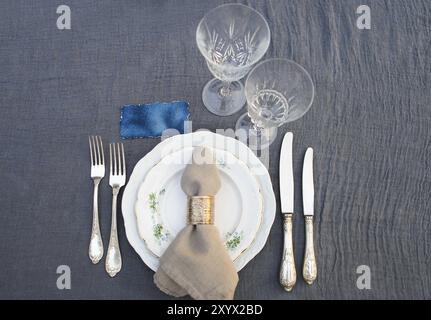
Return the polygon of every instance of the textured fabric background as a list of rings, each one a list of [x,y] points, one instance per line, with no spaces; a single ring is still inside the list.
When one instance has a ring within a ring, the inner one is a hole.
[[[101,134],[106,142],[118,140],[120,107],[125,104],[159,101],[185,100],[189,102],[194,128],[232,128],[239,114],[225,118],[214,116],[202,108],[201,89],[211,76],[195,44],[195,29],[200,18],[221,1],[148,1],[128,0],[66,1],[72,11],[72,30],[59,31],[56,27],[58,1],[7,0],[0,3],[0,196],[0,298],[86,298],[167,299],[152,283],[153,272],[145,266],[127,242],[121,218],[119,232],[124,264],[122,272],[113,280],[108,277],[102,264],[92,266],[87,256],[90,229],[92,184],[89,178],[88,134]],[[281,219],[278,214],[265,248],[241,273],[236,299],[354,299],[431,298],[431,83],[431,2],[423,0],[347,0],[343,1],[315,0],[273,1],[242,1],[260,11],[267,19],[272,32],[272,41],[266,57],[285,57],[293,59],[309,69],[316,86],[316,98],[310,111],[302,119],[280,129],[294,131],[294,168],[296,181],[294,239],[297,268],[301,268],[304,239],[300,182],[303,156],[307,146],[315,148],[316,244],[319,274],[317,282],[309,288],[300,277],[293,293],[287,293],[277,284],[282,245]],[[156,138],[125,142],[128,170],[159,142]],[[110,224],[111,191],[106,177],[101,186],[101,224],[106,248]],[[365,2],[371,7],[372,29],[364,32],[356,28],[356,8]],[[72,273],[72,290],[58,290],[56,268],[63,264],[70,265]],[[271,147],[270,170],[278,200],[278,156],[282,134]],[[356,269],[360,264],[371,267],[371,290],[358,290]]]

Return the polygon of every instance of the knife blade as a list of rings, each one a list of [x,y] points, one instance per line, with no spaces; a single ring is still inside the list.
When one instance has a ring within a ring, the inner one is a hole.
[[[306,236],[305,252],[304,256],[303,275],[304,280],[309,284],[312,284],[317,277],[317,267],[314,249],[313,232],[314,201],[314,192],[313,169],[313,149],[308,147],[304,159],[302,179],[303,203],[303,211],[305,220]]]
[[[279,175],[280,192],[281,204],[281,210],[283,214],[289,213],[293,213],[294,205],[294,190],[293,167],[292,161],[293,141],[293,134],[289,132],[285,134],[283,139],[280,158]]]
[[[308,148],[305,154],[303,168],[303,178],[302,182],[303,200],[303,209],[304,215],[310,216],[314,216],[314,192],[313,169],[313,148]]]
[[[284,242],[284,246],[280,272],[280,283],[286,291],[291,291],[296,282],[296,271],[293,250],[293,242],[292,231],[293,221],[294,199],[294,191],[293,168],[292,158],[293,144],[293,134],[289,132],[284,135],[281,149],[279,169],[280,198],[281,204],[281,211],[283,215]]]

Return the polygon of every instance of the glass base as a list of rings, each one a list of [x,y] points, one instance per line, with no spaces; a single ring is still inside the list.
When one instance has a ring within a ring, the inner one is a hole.
[[[246,102],[244,87],[240,81],[231,82],[229,88],[229,92],[225,95],[220,94],[226,89],[223,86],[223,82],[217,79],[211,79],[205,86],[202,93],[202,99],[205,106],[210,112],[216,115],[221,116],[228,116],[233,114],[237,112],[243,108]]]
[[[274,141],[277,135],[277,127],[267,128],[262,128],[259,135],[254,126],[247,112],[238,119],[236,124],[237,136],[239,131],[239,130],[243,130],[244,133],[247,140],[247,145],[253,150],[262,150],[268,148]]]

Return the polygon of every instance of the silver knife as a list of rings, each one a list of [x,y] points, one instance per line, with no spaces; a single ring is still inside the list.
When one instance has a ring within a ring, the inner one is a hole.
[[[313,170],[313,148],[308,148],[305,155],[303,167],[302,185],[303,191],[303,211],[305,220],[306,234],[306,239],[303,270],[303,279],[309,284],[313,283],[317,276],[317,267],[314,249],[313,238],[313,227],[314,205],[314,193]]]
[[[279,172],[280,193],[281,203],[281,210],[283,215],[284,237],[284,247],[282,261],[280,271],[280,283],[286,291],[291,291],[296,282],[296,273],[293,249],[292,232],[294,201],[294,184],[293,175],[292,152],[293,133],[287,132],[284,137],[281,149]]]

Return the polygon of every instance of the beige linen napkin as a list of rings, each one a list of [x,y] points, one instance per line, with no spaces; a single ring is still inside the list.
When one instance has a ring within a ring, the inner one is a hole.
[[[238,282],[238,276],[234,265],[223,243],[217,227],[213,225],[187,225],[177,236],[160,259],[160,265],[154,277],[155,284],[164,292],[176,297],[184,296],[188,294],[195,299],[232,299]],[[200,147],[194,149],[192,163],[186,167],[181,182],[182,189],[189,196],[214,196],[220,188],[220,179],[211,150]]]

